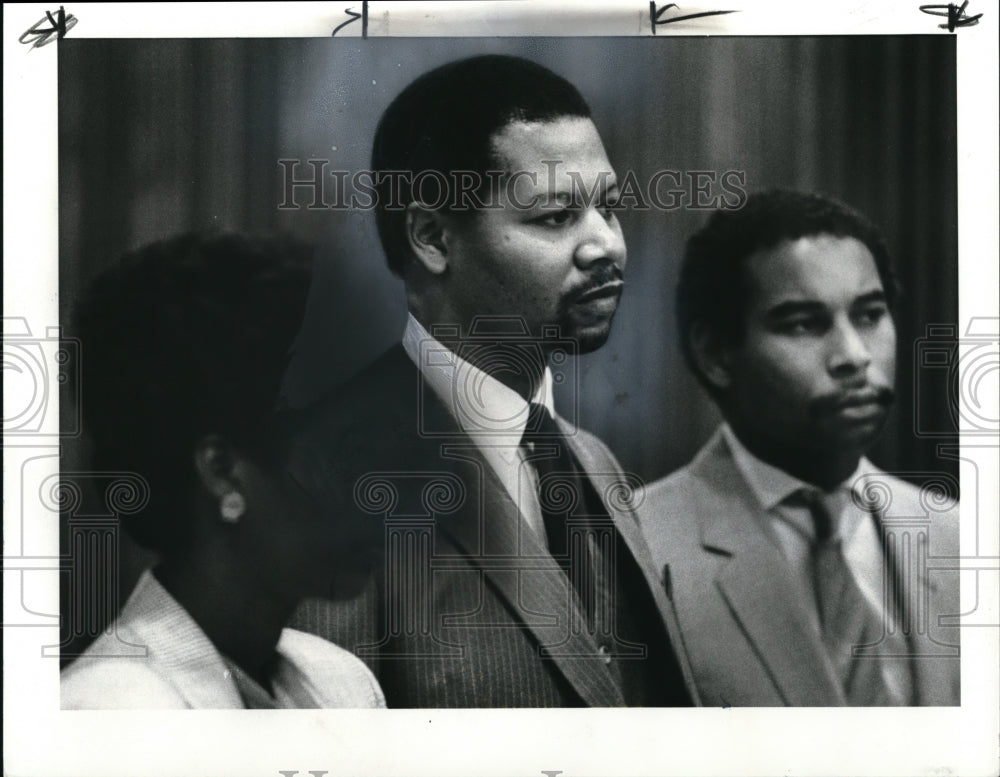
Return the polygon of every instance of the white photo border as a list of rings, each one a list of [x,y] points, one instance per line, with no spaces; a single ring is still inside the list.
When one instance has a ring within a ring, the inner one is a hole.
[[[12,775],[155,775],[200,774],[275,777],[281,773],[347,775],[651,775],[989,774],[997,764],[999,628],[965,628],[962,637],[963,705],[956,709],[442,710],[227,712],[60,712],[57,660],[41,658],[41,647],[57,641],[58,629],[41,615],[34,627],[9,625],[4,630],[5,772]],[[16,38],[56,7],[26,4],[4,6],[4,318],[23,318],[36,336],[58,320],[57,43],[33,49]],[[966,13],[985,12],[978,26],[957,30],[960,328],[976,318],[998,318],[998,157],[997,8],[987,3],[970,3]],[[83,4],[64,7],[77,20],[68,35],[88,37],[324,37],[363,6],[359,3],[162,4]],[[648,3],[370,3],[368,35],[440,36],[511,35],[650,35]],[[794,3],[739,2],[685,4],[685,11],[738,8],[742,13],[657,30],[655,34],[950,34],[910,2],[827,4],[813,13]],[[974,572],[963,577],[963,604],[998,623],[997,483],[983,473],[998,472],[997,441],[963,440],[962,483],[979,482],[979,549],[971,549],[967,520],[963,519],[963,557]],[[31,447],[4,447],[4,615],[38,608],[19,601],[22,569],[47,569],[58,561],[57,527],[33,540],[54,549],[51,558],[16,555],[33,496],[22,492],[18,473],[25,457],[48,457],[53,473],[58,471],[58,429]],[[50,588],[33,592],[49,614],[59,612],[56,574]],[[981,601],[967,598],[977,574]],[[337,34],[360,35],[358,23]]]

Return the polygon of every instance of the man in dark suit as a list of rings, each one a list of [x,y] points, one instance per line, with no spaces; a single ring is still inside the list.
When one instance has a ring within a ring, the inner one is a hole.
[[[301,609],[294,624],[354,650],[376,673],[390,707],[636,706],[689,705],[697,701],[671,606],[660,585],[631,507],[632,483],[601,441],[561,419],[554,411],[550,360],[565,366],[566,356],[594,350],[605,343],[623,286],[626,248],[615,213],[616,178],[585,102],[572,84],[523,58],[484,56],[445,65],[412,82],[386,110],[375,135],[372,166],[378,177],[377,226],[391,269],[405,280],[410,315],[402,341],[350,382],[307,412],[297,437],[295,477],[333,517],[366,515],[383,548],[365,593],[346,607],[318,600]]]
[[[703,702],[712,705],[958,705],[958,571],[928,570],[928,557],[958,557],[958,511],[955,501],[880,471],[863,456],[882,428],[893,395],[896,341],[892,312],[896,288],[885,245],[875,228],[862,216],[832,200],[809,194],[778,191],[750,196],[742,211],[717,212],[687,246],[677,296],[679,330],[688,364],[721,409],[725,422],[689,465],[649,487],[640,518],[658,568],[670,588]]]

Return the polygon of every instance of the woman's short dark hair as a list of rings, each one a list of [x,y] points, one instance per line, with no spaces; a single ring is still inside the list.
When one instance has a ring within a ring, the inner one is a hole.
[[[784,190],[773,190],[749,196],[743,208],[738,210],[719,210],[713,213],[704,227],[689,239],[682,263],[676,301],[676,313],[682,350],[688,366],[710,392],[715,390],[698,369],[692,353],[691,330],[700,321],[720,345],[739,345],[744,335],[747,289],[745,267],[747,258],[760,250],[772,248],[783,242],[821,234],[858,239],[871,252],[890,308],[898,297],[898,287],[885,243],[878,229],[861,214],[841,202],[819,194]]]
[[[263,463],[274,463],[280,449],[271,421],[290,350],[303,318],[312,269],[312,249],[285,239],[249,239],[244,237],[186,235],[152,244],[128,255],[97,277],[75,310],[74,329],[81,342],[80,397],[85,427],[93,445],[94,466],[101,471],[131,471],[148,480],[150,503],[142,513],[128,518],[125,527],[141,544],[165,554],[185,546],[190,537],[195,487],[194,451],[197,441],[207,434],[219,434],[245,454]]]
[[[492,149],[492,137],[512,121],[547,121],[567,116],[590,118],[589,106],[572,84],[541,65],[515,56],[485,55],[452,62],[426,73],[411,83],[392,101],[380,120],[374,138],[371,167],[376,176],[376,218],[379,235],[391,270],[401,276],[413,258],[405,234],[406,208],[415,198],[409,185],[412,175],[398,175],[398,183],[389,173],[418,174],[426,170],[441,173],[449,184],[454,184],[453,172],[468,171],[479,176],[483,184],[478,193],[487,187],[486,171],[501,169]]]

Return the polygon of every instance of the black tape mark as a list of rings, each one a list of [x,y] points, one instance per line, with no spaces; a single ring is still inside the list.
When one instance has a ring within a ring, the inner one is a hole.
[[[368,0],[363,0],[362,5],[362,11],[360,14],[350,9],[345,9],[345,13],[351,18],[337,26],[332,32],[331,37],[335,36],[340,30],[346,26],[351,24],[359,19],[362,21],[362,33],[361,37],[366,39],[368,35]]]
[[[71,14],[67,16],[62,5],[53,17],[52,12],[46,11],[46,15],[26,31],[19,38],[19,43],[24,44],[32,43],[31,49],[38,48],[65,37],[66,33],[75,26],[78,20]],[[39,27],[47,21],[51,27],[45,28]]]
[[[656,35],[656,26],[704,17],[729,14],[737,12],[736,10],[729,10],[707,11],[683,15],[661,20],[663,13],[672,8],[680,9],[676,3],[670,3],[657,10],[655,0],[651,0],[649,4],[649,11],[652,34]]]
[[[937,25],[942,29],[947,28],[950,33],[954,32],[956,28],[973,26],[977,25],[979,20],[984,14],[980,13],[970,17],[966,15],[966,9],[970,0],[965,0],[960,7],[952,3],[945,5],[920,5],[919,10],[925,14],[946,17],[948,20],[946,24]]]

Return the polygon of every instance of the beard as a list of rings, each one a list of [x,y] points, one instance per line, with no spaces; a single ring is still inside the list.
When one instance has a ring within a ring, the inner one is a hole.
[[[560,323],[561,331],[569,334],[564,338],[572,341],[575,347],[575,354],[580,355],[589,354],[601,348],[610,337],[613,314],[599,321],[582,323],[571,319]]]
[[[855,447],[862,450],[874,442],[882,432],[888,420],[888,416],[895,399],[895,391],[889,386],[871,386],[860,390],[839,392],[816,398],[808,405],[808,415],[817,428],[817,438],[826,438],[828,446]]]
[[[623,274],[621,269],[611,261],[596,263],[586,282],[560,298],[557,308],[557,321],[563,338],[573,341],[576,353],[581,354],[591,353],[604,345],[610,335],[612,322],[618,307],[623,287]]]

